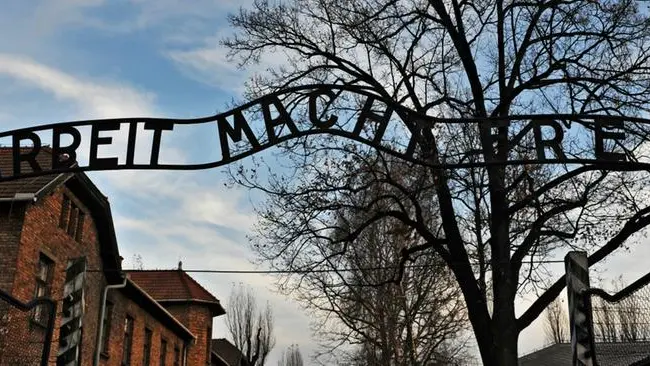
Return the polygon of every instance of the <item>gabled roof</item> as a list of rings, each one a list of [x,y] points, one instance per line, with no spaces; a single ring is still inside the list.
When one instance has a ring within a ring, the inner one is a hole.
[[[162,303],[189,302],[203,303],[209,307],[215,316],[223,315],[225,312],[218,299],[182,270],[137,270],[133,271],[128,271],[129,277],[148,293],[157,301]]]
[[[646,366],[650,365],[650,342],[646,341],[641,341],[637,342],[617,342],[595,343],[596,359],[599,365],[608,366]],[[572,361],[571,343],[558,343],[519,358],[519,366],[570,365]]]
[[[234,345],[225,338],[218,339],[212,339],[212,353],[218,356],[222,360],[226,362],[230,366],[246,366],[248,365],[241,351]]]
[[[0,183],[0,198],[13,198],[18,194],[37,194],[41,192],[61,174],[50,174],[42,176],[15,180]],[[13,175],[13,149],[8,147],[0,147],[0,173],[4,176],[9,176]],[[43,170],[49,170],[52,165],[52,150],[44,146],[36,157],[36,160]],[[21,172],[34,172],[27,162],[22,162],[21,167]],[[22,148],[21,151],[28,152],[32,148]],[[67,174],[69,177],[71,174]]]
[[[120,289],[127,297],[141,308],[145,310],[168,328],[185,340],[190,341],[196,337],[180,322],[162,306],[134,282],[128,278],[125,288]]]
[[[230,366],[221,356],[214,352],[211,352],[211,361],[210,365],[213,366]]]
[[[95,222],[104,272],[109,283],[113,284],[122,282],[120,274],[121,268],[121,261],[118,249],[110,205],[107,199],[84,173],[67,173],[63,174],[52,174],[36,177],[19,179],[0,183],[0,201],[16,201],[37,200],[64,183],[88,208]],[[13,175],[13,149],[9,147],[0,147],[0,174]],[[52,150],[48,147],[42,147],[35,159],[43,169],[49,169],[52,165]],[[21,172],[33,172],[32,168],[24,161],[21,165]],[[26,152],[32,148],[25,148]]]

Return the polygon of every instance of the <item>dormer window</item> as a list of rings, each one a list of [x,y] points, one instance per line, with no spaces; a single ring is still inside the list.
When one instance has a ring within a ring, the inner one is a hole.
[[[68,196],[64,194],[63,197],[61,212],[59,223],[59,227],[64,230],[77,241],[81,241],[83,233],[83,227],[85,218],[85,214]]]

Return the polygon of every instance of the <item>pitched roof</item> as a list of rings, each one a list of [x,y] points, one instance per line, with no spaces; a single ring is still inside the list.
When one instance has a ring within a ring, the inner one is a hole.
[[[212,339],[212,353],[216,355],[223,360],[230,366],[246,366],[247,363],[243,356],[242,352],[234,345],[225,338],[221,338],[217,339]]]
[[[210,307],[216,316],[226,314],[218,299],[203,287],[184,271],[180,270],[136,270],[134,271],[128,271],[130,279],[136,283],[154,298],[157,302],[195,302],[204,303]]]
[[[132,280],[128,279],[125,287],[121,288],[122,293],[135,303],[157,319],[169,329],[173,331],[183,339],[190,340],[197,338],[188,329],[145,291],[136,284]]]
[[[642,341],[638,342],[619,342],[595,343],[596,359],[600,365],[615,366],[645,366],[650,365],[648,357],[650,356],[650,342]],[[572,361],[571,343],[558,343],[519,358],[519,366],[564,365],[570,365]]]
[[[13,198],[18,194],[36,194],[42,191],[50,183],[61,175],[59,174],[49,174],[49,175],[13,180],[0,183],[0,198]],[[3,176],[9,176],[13,175],[13,149],[9,147],[0,147],[0,174]],[[41,166],[43,170],[49,170],[52,166],[52,150],[44,146],[36,157],[37,163]],[[27,161],[21,162],[21,172],[30,174],[33,170]],[[32,148],[22,148],[21,150],[27,152]]]

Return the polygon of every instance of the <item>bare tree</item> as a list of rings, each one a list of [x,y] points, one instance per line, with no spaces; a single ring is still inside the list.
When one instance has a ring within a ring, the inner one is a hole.
[[[278,366],[303,366],[304,364],[303,360],[302,355],[298,346],[294,344],[290,346],[285,350],[283,352],[281,358],[278,363]]]
[[[144,263],[142,255],[138,254],[133,254],[132,259],[132,268],[138,270],[144,270]]]
[[[416,125],[415,115],[504,120],[513,115],[556,113],[636,116],[646,114],[650,87],[650,23],[635,1],[569,1],[314,0],[260,1],[232,16],[229,21],[240,32],[224,42],[243,65],[258,61],[264,54],[283,54],[288,63],[250,81],[248,94],[252,97],[294,86],[318,83],[336,83],[375,97],[383,103],[351,97],[335,99],[329,111],[338,115],[338,125],[359,120],[359,109],[372,112],[374,120],[397,117],[406,127],[383,133],[382,124],[363,124],[364,133],[406,148],[413,137],[418,144],[412,152],[430,165],[412,166],[428,184],[402,184],[386,171],[376,171],[376,181],[391,185],[393,192],[351,209],[372,214],[348,230],[350,240],[379,221],[398,220],[418,237],[399,254],[404,264],[418,252],[433,251],[447,264],[461,291],[484,364],[516,366],[518,337],[563,290],[565,278],[551,279],[540,261],[571,248],[589,251],[589,265],[598,263],[650,224],[647,174],[630,172],[623,164],[564,163],[561,159],[603,150],[593,130],[571,123],[572,132],[564,134],[561,147],[537,146],[533,138],[513,139],[536,132],[538,138],[562,129],[561,124],[491,123],[430,124],[431,129]],[[266,247],[257,247],[260,258],[278,269],[302,270],[287,276],[286,289],[300,287],[300,276],[340,256],[320,252],[317,245],[339,226],[334,213],[344,208],[341,199],[367,191],[368,184],[350,179],[355,175],[353,158],[367,147],[328,136],[295,139],[279,146],[285,158],[282,170],[272,165],[265,175],[260,168],[233,171],[237,182],[266,192],[270,202],[259,207]],[[616,159],[634,160],[642,155],[648,131],[642,124],[628,120],[615,126],[627,139],[605,144]],[[296,121],[308,120],[298,102],[306,96],[295,93],[280,100]],[[536,293],[537,299],[519,316],[515,316],[515,298],[524,293]],[[554,164],[541,166],[496,164],[508,160],[524,161],[540,155]],[[440,221],[429,221],[421,214],[433,199]],[[466,162],[466,168],[443,169],[441,163]],[[341,257],[351,246],[340,245]]]
[[[275,339],[273,333],[274,320],[272,310],[269,304],[262,310],[258,311],[257,301],[251,289],[241,285],[234,287],[229,297],[228,306],[229,310],[226,315],[226,324],[234,344],[242,353],[246,360],[246,365],[257,366],[264,366],[268,355],[275,345]]]
[[[568,341],[569,325],[568,325],[566,309],[565,303],[558,298],[551,303],[546,310],[545,327],[546,337],[548,342],[556,343],[564,343]]]
[[[314,244],[321,254],[332,258],[318,267],[324,270],[308,273],[301,277],[301,286],[293,292],[295,296],[318,316],[313,317],[318,333],[323,355],[329,356],[338,351],[345,354],[342,344],[361,344],[366,351],[366,362],[372,364],[412,365],[451,360],[461,361],[466,355],[463,351],[467,337],[467,320],[464,305],[460,299],[460,292],[451,272],[434,252],[416,253],[405,266],[400,253],[420,238],[398,220],[385,220],[371,225],[365,230],[353,235],[350,230],[373,215],[374,211],[360,211],[346,207],[363,207],[385,195],[398,193],[388,184],[378,184],[375,179],[378,172],[384,169],[396,180],[404,184],[427,184],[425,175],[417,179],[401,161],[375,153],[359,154],[350,180],[373,186],[361,195],[352,195],[339,200],[344,207],[336,213],[337,230],[333,230],[328,239]],[[431,220],[436,220],[431,206],[424,214]],[[392,280],[397,274],[402,278],[398,284]],[[338,255],[345,246],[345,252]]]

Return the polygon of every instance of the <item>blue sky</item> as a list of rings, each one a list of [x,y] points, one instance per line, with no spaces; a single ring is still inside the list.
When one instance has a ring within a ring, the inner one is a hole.
[[[148,116],[187,118],[209,115],[226,109],[231,101],[240,99],[244,80],[254,72],[264,70],[265,64],[245,71],[226,61],[226,51],[218,46],[219,39],[231,31],[226,22],[226,15],[251,0],[194,0],[190,2],[178,0],[13,0],[4,2],[0,18],[0,114],[2,130],[60,121],[98,118]],[[246,236],[255,220],[249,191],[224,188],[225,175],[220,169],[195,172],[176,172],[154,171],[90,173],[90,175],[109,198],[112,205],[120,249],[128,267],[133,265],[133,255],[141,254],[145,268],[174,268],[181,259],[185,269],[249,270],[260,269],[249,262],[254,256],[248,249]],[[282,349],[296,342],[307,355],[315,346],[309,327],[308,317],[295,302],[275,293],[272,277],[260,275],[194,274],[195,278],[226,303],[232,284],[238,281],[253,287],[261,303],[269,301],[275,309],[277,345],[269,364],[274,365]],[[162,159],[171,162],[201,160],[216,133],[208,128],[174,131],[174,138],[165,142]],[[632,255],[621,250],[604,266],[597,267],[598,274],[606,280],[622,275],[629,282],[646,273],[645,256],[650,250],[636,245]],[[526,352],[541,346],[544,338],[540,322],[536,322],[521,337],[521,351]],[[215,338],[228,336],[223,319],[218,319],[214,328]],[[562,264],[552,264],[548,269],[559,275],[563,270]],[[528,297],[518,303],[518,311],[531,302]],[[277,56],[265,59],[266,64],[282,62]]]

